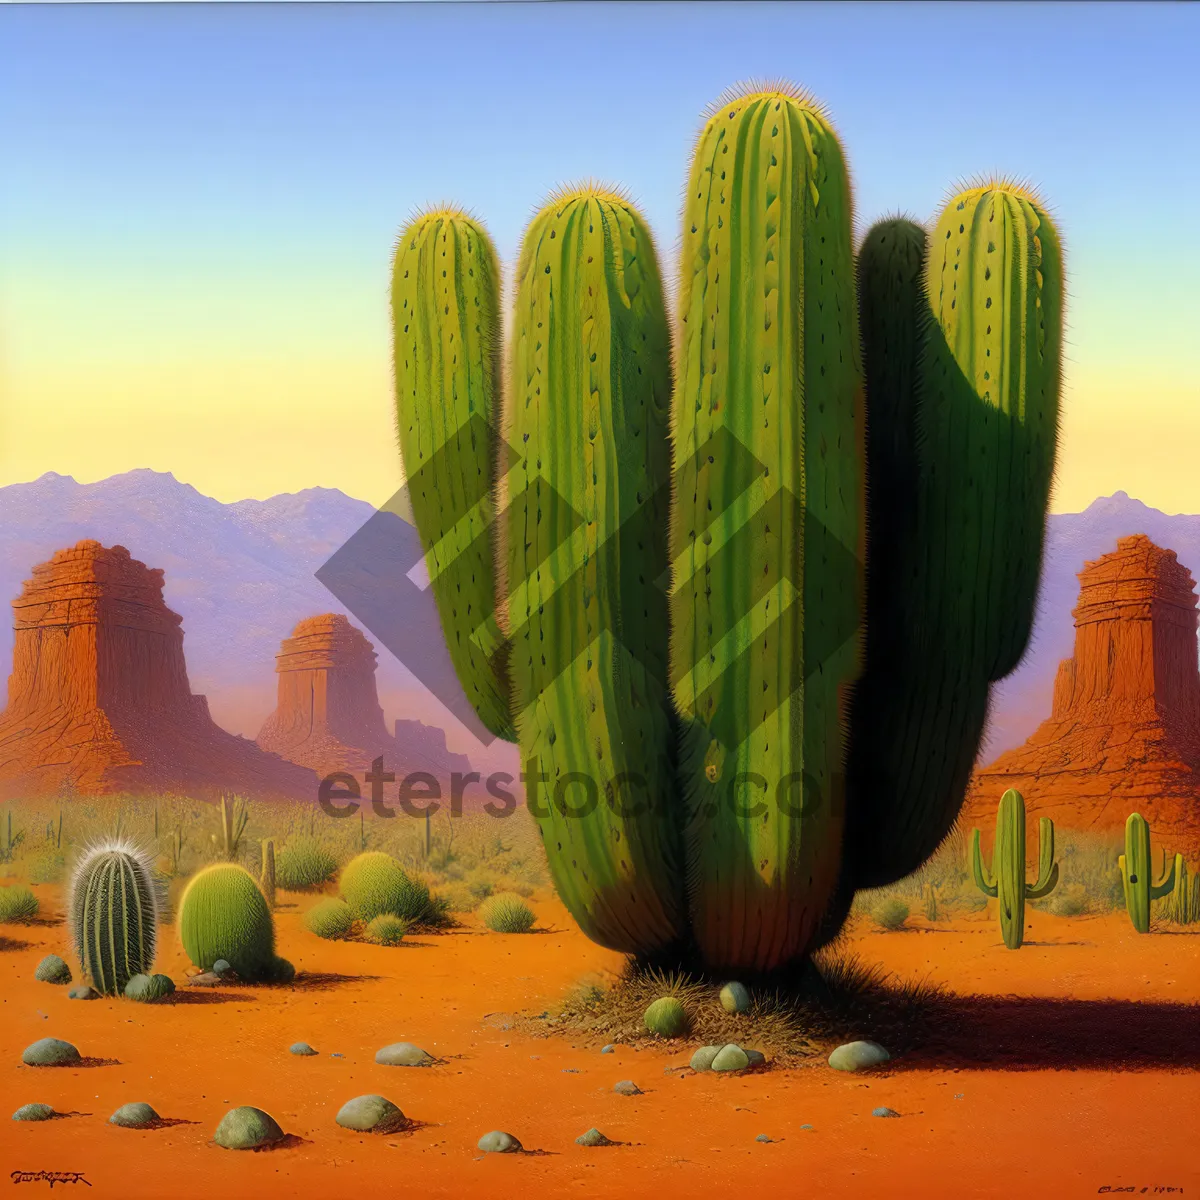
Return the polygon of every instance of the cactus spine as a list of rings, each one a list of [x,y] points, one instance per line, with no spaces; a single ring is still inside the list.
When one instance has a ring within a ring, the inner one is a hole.
[[[1025,901],[1044,898],[1058,884],[1059,866],[1054,860],[1054,825],[1049,818],[1041,818],[1039,824],[1039,868],[1036,884],[1028,885],[1025,875],[1025,801],[1018,791],[1009,789],[1003,794],[998,812],[991,870],[984,863],[980,845],[980,831],[975,829],[972,836],[971,853],[975,883],[986,895],[999,899],[1000,919],[1004,944],[1011,949],[1020,948],[1023,941]]]
[[[83,976],[103,995],[121,995],[132,976],[151,973],[155,953],[158,900],[148,859],[134,844],[118,840],[87,851],[74,870],[69,885],[68,906],[70,934]]]
[[[510,473],[505,542],[514,709],[525,769],[532,763],[546,788],[528,792],[560,897],[588,936],[604,945],[642,952],[661,950],[678,939],[684,927],[683,874],[669,754],[667,667],[668,613],[661,586],[668,569],[670,346],[668,325],[654,244],[640,213],[621,195],[588,186],[553,196],[526,231],[518,272],[505,438],[523,457]]]
[[[1144,818],[1139,813],[1132,813],[1127,819],[1125,833],[1125,853],[1118,858],[1118,868],[1121,874],[1126,908],[1134,928],[1140,933],[1149,933],[1151,902],[1168,895],[1174,890],[1179,857],[1172,861],[1169,871],[1165,870],[1159,883],[1153,883],[1150,829]]]
[[[754,970],[793,958],[807,946],[838,881],[844,811],[845,698],[859,671],[863,592],[864,413],[847,173],[838,139],[821,109],[801,92],[782,89],[729,95],[711,111],[694,150],[685,202],[678,313],[677,384],[671,411],[675,485],[671,532],[674,595],[671,640],[673,696],[682,722],[680,772],[686,807],[690,913],[696,941],[707,961]]]
[[[496,483],[501,353],[499,267],[491,241],[483,226],[459,210],[437,210],[418,216],[399,235],[393,266],[392,307],[395,388],[399,439],[413,513],[425,552],[433,593],[452,662],[473,708],[487,730],[514,741],[507,674],[507,646],[496,617],[499,596],[495,580]]]

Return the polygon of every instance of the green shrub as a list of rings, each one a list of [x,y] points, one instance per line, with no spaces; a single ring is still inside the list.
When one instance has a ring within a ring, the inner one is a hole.
[[[876,924],[884,930],[895,931],[903,927],[910,914],[909,905],[895,896],[882,901],[876,905],[872,912],[872,916]]]
[[[495,893],[497,889],[497,880],[494,874],[481,868],[477,868],[465,876],[465,882],[470,893],[474,896],[477,903],[486,899]]]
[[[392,946],[401,942],[409,927],[408,922],[390,913],[385,913],[373,919],[367,926],[366,935],[369,941],[379,945]]]
[[[368,922],[387,912],[413,923],[429,920],[433,910],[429,889],[421,880],[410,877],[392,856],[378,851],[359,854],[343,870],[339,886],[340,893],[356,918]]]
[[[460,913],[473,912],[478,906],[479,902],[467,885],[461,882],[456,882],[439,889],[439,897],[449,912]]]
[[[1090,901],[1087,891],[1081,883],[1074,883],[1058,889],[1057,894],[1051,897],[1048,905],[1049,911],[1055,915],[1067,917],[1082,915],[1090,912]]]
[[[301,891],[319,888],[333,877],[337,869],[336,858],[313,836],[299,836],[291,839],[277,855],[275,861],[275,875],[277,888],[290,891]]]
[[[354,925],[354,917],[348,905],[342,900],[331,897],[319,902],[307,911],[304,918],[305,927],[317,936],[329,940],[337,940],[345,938]]]
[[[504,892],[491,897],[480,906],[479,914],[486,927],[494,932],[507,933],[525,933],[531,929],[535,920],[535,915],[532,910],[521,897],[511,892]]]
[[[0,923],[13,923],[29,921],[39,912],[39,902],[30,889],[22,886],[12,886],[10,887],[0,887]]]

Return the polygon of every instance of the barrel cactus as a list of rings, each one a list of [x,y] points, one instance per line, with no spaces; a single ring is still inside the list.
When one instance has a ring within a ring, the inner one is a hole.
[[[995,840],[990,871],[983,861],[979,829],[973,830],[971,846],[972,867],[976,884],[986,895],[999,899],[999,913],[1003,939],[1009,949],[1019,948],[1023,942],[1025,901],[1043,898],[1055,889],[1060,870],[1054,858],[1054,825],[1049,818],[1041,818],[1039,824],[1039,867],[1037,881],[1031,885],[1026,882],[1025,865],[1025,802],[1020,792],[1010,788],[1002,796],[997,817]]]
[[[1157,884],[1153,882],[1150,829],[1144,818],[1139,813],[1132,813],[1127,819],[1125,833],[1125,853],[1119,857],[1118,864],[1123,886],[1126,910],[1135,929],[1140,933],[1150,932],[1151,902],[1170,895],[1175,887],[1178,867],[1181,860],[1178,855],[1172,860],[1169,870],[1165,866],[1160,880]]]
[[[265,897],[251,874],[238,864],[218,863],[197,872],[182,895],[177,923],[181,944],[191,963],[208,972],[218,960],[225,959],[242,980],[263,981],[277,977],[273,919]]]
[[[303,835],[289,840],[280,852],[274,856],[274,883],[283,890],[300,891],[317,888],[333,877],[337,869],[337,861],[315,837]],[[264,853],[264,877],[266,870],[266,862]]]
[[[383,852],[374,851],[359,854],[343,869],[339,882],[340,895],[355,919],[368,923],[385,912],[415,923],[427,915],[430,905],[430,891],[423,882],[408,875],[395,858]]]
[[[117,840],[94,847],[84,854],[71,873],[67,903],[70,934],[83,978],[102,995],[121,995],[130,979],[138,975],[151,973],[155,952],[159,900],[150,857],[130,841]]]
[[[727,93],[707,115],[694,149],[685,198],[673,345],[653,238],[639,211],[621,191],[590,184],[553,194],[527,227],[517,267],[511,345],[503,352],[496,254],[480,221],[453,208],[422,213],[400,233],[393,265],[392,309],[398,429],[412,504],[450,657],[484,727],[520,744],[528,806],[538,822],[558,895],[590,938],[620,951],[759,973],[797,959],[836,933],[856,889],[905,876],[936,848],[956,818],[983,727],[990,684],[1013,668],[1028,639],[1055,448],[1061,349],[1062,259],[1050,220],[1029,190],[1003,180],[969,188],[948,202],[932,235],[904,220],[873,231],[855,263],[850,180],[840,142],[824,109],[805,93],[781,84]]]

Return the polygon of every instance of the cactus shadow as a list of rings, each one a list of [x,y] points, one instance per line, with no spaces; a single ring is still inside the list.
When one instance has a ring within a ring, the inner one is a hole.
[[[20,939],[12,938],[0,935],[0,953],[29,948],[32,943]]]
[[[326,991],[350,984],[376,982],[382,977],[367,974],[353,975],[334,972],[298,972],[292,983],[279,985],[280,987],[303,991]]]
[[[178,989],[154,1002],[160,1006],[219,1004],[233,1002],[254,1002],[255,996],[245,993],[203,989]]]

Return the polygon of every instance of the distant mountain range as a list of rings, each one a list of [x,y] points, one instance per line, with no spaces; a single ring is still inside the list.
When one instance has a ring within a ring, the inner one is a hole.
[[[0,604],[15,598],[34,564],[84,537],[125,546],[147,565],[165,569],[165,601],[184,618],[184,646],[193,691],[207,695],[214,718],[228,730],[253,738],[275,703],[274,657],[282,639],[300,619],[323,612],[342,612],[355,620],[313,574],[374,514],[372,506],[333,489],[315,488],[265,499],[224,504],[163,473],[140,469],[87,485],[51,472],[32,482],[0,488]],[[1083,512],[1050,517],[1045,565],[1032,645],[1019,669],[994,689],[993,709],[983,760],[1021,742],[1049,712],[1057,663],[1071,653],[1078,572],[1087,561],[1115,549],[1117,538],[1141,532],[1176,552],[1182,564],[1200,571],[1200,515],[1167,515],[1119,492],[1094,502]],[[414,717],[446,727],[451,747],[470,754],[480,766],[480,747],[374,638],[379,655],[378,687],[387,718]],[[10,621],[0,622],[0,676],[6,676],[13,648]]]

